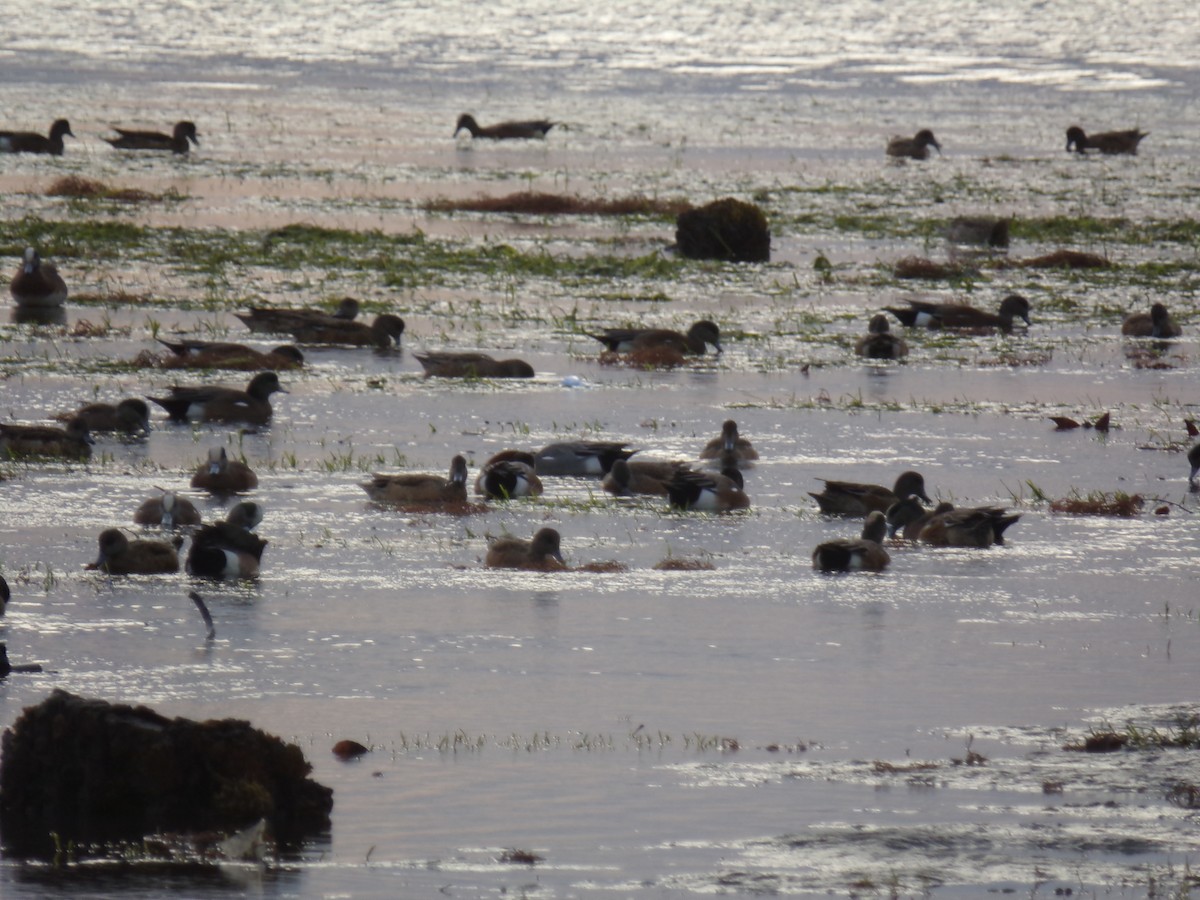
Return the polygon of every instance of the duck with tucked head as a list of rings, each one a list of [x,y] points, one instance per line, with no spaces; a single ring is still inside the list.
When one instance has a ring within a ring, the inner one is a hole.
[[[373,347],[384,350],[399,346],[405,327],[404,319],[392,314],[383,314],[376,317],[371,325],[356,321],[341,321],[311,322],[294,327],[290,332],[300,343],[348,346]]]
[[[556,123],[543,119],[536,120],[506,121],[487,126],[480,126],[470,114],[464,113],[458,118],[453,136],[457,136],[463,130],[468,131],[472,137],[493,140],[542,139]]]
[[[855,348],[856,355],[866,359],[881,359],[894,360],[904,358],[908,353],[908,347],[904,340],[891,333],[888,320],[884,314],[877,314],[869,321],[868,334],[859,339]]]
[[[247,371],[270,370],[277,371],[303,367],[304,357],[300,350],[291,345],[280,345],[267,352],[260,351],[239,343],[192,340],[170,342],[160,339],[158,341],[172,352],[160,364],[165,368],[188,368],[203,369],[220,368]]]
[[[825,573],[865,571],[882,571],[890,562],[890,556],[881,544],[888,528],[883,512],[873,511],[866,517],[860,539],[841,539],[822,543],[815,548],[812,555],[814,569]]]
[[[385,474],[373,474],[372,481],[360,484],[373,502],[404,506],[438,506],[467,504],[466,484],[468,475],[467,463],[463,456],[457,455],[452,459],[448,476],[421,473]]]
[[[653,349],[670,349],[682,354],[704,355],[707,345],[712,345],[718,354],[722,352],[719,327],[711,320],[699,320],[690,327],[686,334],[671,329],[609,328],[597,333],[586,333],[590,337],[601,342],[611,352],[623,353]]]
[[[1180,326],[1172,319],[1168,310],[1164,304],[1155,302],[1148,312],[1140,312],[1132,313],[1124,319],[1121,330],[1123,335],[1137,337],[1149,337],[1160,339],[1179,337],[1182,333]]]
[[[559,532],[552,528],[543,528],[534,534],[532,540],[526,541],[510,536],[495,539],[490,542],[486,556],[485,565],[490,568],[504,568],[543,571],[558,571],[566,568],[561,551],[561,538]]]
[[[37,251],[31,246],[24,251],[22,262],[10,283],[10,293],[18,310],[55,310],[63,306],[68,296],[67,286],[53,265],[43,261]]]
[[[482,467],[474,485],[475,494],[503,500],[542,495],[544,488],[536,473],[536,459],[533,453],[510,449],[495,453]]]
[[[49,426],[0,423],[0,457],[22,459],[64,459],[82,461],[90,459],[94,441],[90,435],[86,421],[74,416],[66,424],[65,429]]]
[[[886,148],[886,153],[889,157],[919,160],[926,160],[929,156],[929,146],[937,149],[940,155],[942,148],[930,129],[921,129],[911,138],[896,136],[890,139]]]
[[[0,131],[0,152],[15,153],[28,153],[54,155],[62,155],[64,150],[63,136],[73,136],[68,120],[60,119],[53,121],[48,137],[35,132],[21,131]]]
[[[429,352],[421,354],[414,354],[424,370],[426,377],[461,378],[532,378],[535,374],[534,369],[525,361],[518,359],[497,360],[487,354],[468,352]]]
[[[187,154],[190,148],[189,143],[199,146],[197,127],[192,121],[179,121],[173,126],[172,134],[168,135],[161,132],[130,130],[113,127],[119,136],[115,138],[103,137],[105,141],[116,149],[170,152],[177,154]]]
[[[263,426],[271,419],[273,411],[269,399],[276,392],[287,393],[273,370],[256,374],[244,391],[235,388],[209,385],[192,387],[172,385],[169,397],[149,399],[166,410],[170,421],[178,423],[189,422],[243,423]]]
[[[148,405],[139,398],[126,398],[116,404],[102,403],[87,404],[74,412],[57,414],[55,419],[66,423],[75,418],[80,419],[87,425],[89,432],[98,433],[120,432],[128,435],[145,434],[150,430],[150,411]]]
[[[171,573],[179,571],[178,549],[182,544],[182,538],[176,538],[173,543],[140,539],[131,541],[119,529],[107,529],[98,536],[99,555],[96,561],[85,568],[98,570],[114,575]]]
[[[248,465],[240,461],[229,459],[225,447],[213,447],[208,452],[208,459],[196,471],[191,480],[191,487],[219,495],[237,493],[253,490],[258,484],[258,478]]]
[[[901,498],[915,495],[927,502],[931,502],[926,494],[923,476],[914,471],[906,471],[897,477],[893,489],[878,485],[822,479],[825,486],[821,493],[809,492],[818,503],[821,512],[828,515],[865,516],[874,511],[884,512]]]
[[[1079,126],[1072,126],[1067,129],[1067,139],[1066,150],[1085,155],[1090,150],[1096,150],[1105,155],[1136,155],[1140,143],[1149,133],[1134,129],[1106,132],[1089,135]]]
[[[1029,301],[1020,295],[1012,294],[1003,298],[996,314],[961,303],[937,303],[908,299],[908,308],[885,308],[907,327],[979,331],[996,330],[1011,334],[1016,319],[1022,319],[1028,327],[1031,323]]]
[[[750,498],[745,494],[743,477],[738,467],[724,468],[720,474],[684,470],[678,471],[666,485],[670,508],[674,509],[714,512],[724,512],[750,508]]]
[[[355,320],[360,310],[360,304],[355,298],[346,297],[341,299],[334,312],[330,313],[320,309],[272,307],[252,307],[248,313],[235,313],[235,317],[244,323],[250,331],[257,333],[278,333],[293,334],[297,329],[322,324],[336,324]]]
[[[678,461],[631,460],[618,459],[613,462],[609,472],[603,478],[601,483],[603,490],[616,496],[648,495],[653,496],[668,496],[668,484],[681,472],[690,471],[686,463]]]

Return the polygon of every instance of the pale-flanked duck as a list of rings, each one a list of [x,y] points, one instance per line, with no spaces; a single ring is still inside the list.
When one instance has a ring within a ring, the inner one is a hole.
[[[812,555],[814,569],[825,573],[865,571],[881,572],[890,562],[890,556],[881,544],[886,534],[887,525],[883,512],[873,511],[867,516],[859,539],[841,539],[822,543],[815,548]]]
[[[339,323],[355,320],[360,310],[360,304],[354,297],[344,297],[332,314],[320,309],[272,307],[252,307],[248,313],[235,313],[235,317],[244,323],[250,331],[257,333],[281,333],[292,334],[296,329],[317,324]]]
[[[1066,150],[1084,154],[1089,150],[1097,150],[1106,155],[1115,155],[1119,154],[1136,155],[1140,141],[1149,134],[1137,128],[1089,135],[1079,126],[1072,126],[1067,129],[1067,139]]]
[[[909,308],[886,307],[905,327],[943,328],[957,330],[984,330],[997,329],[1005,333],[1011,333],[1016,319],[1022,319],[1027,326],[1031,324],[1030,315],[1030,306],[1026,298],[1016,294],[1010,294],[1001,301],[997,313],[991,313],[965,304],[955,303],[937,303],[908,299]]]
[[[701,460],[720,460],[723,467],[740,467],[759,459],[759,455],[749,440],[739,435],[737,423],[731,419],[723,423],[721,435],[708,441],[699,454]]]
[[[371,481],[360,484],[373,502],[384,504],[431,506],[466,504],[467,500],[466,484],[468,475],[467,464],[463,456],[457,455],[452,458],[448,476],[422,473],[374,474]]]
[[[106,572],[111,575],[177,573],[180,567],[178,549],[182,544],[182,538],[176,538],[173,543],[139,539],[130,541],[123,532],[116,528],[103,531],[98,537],[99,553],[97,560],[85,568]]]
[[[200,145],[196,125],[190,121],[179,121],[174,126],[171,135],[153,131],[130,130],[114,127],[119,136],[115,138],[103,137],[105,141],[115,148],[126,150],[168,151],[177,154],[187,154],[189,150],[189,141],[196,146]]]
[[[929,147],[933,147],[941,153],[942,148],[930,129],[921,129],[912,137],[895,136],[890,139],[886,148],[886,153],[889,157],[919,160],[926,160],[929,156]]]
[[[234,506],[224,521],[202,527],[193,537],[186,562],[187,571],[194,576],[218,578],[254,578],[258,576],[263,552],[268,542],[252,532],[252,528],[262,520],[262,507],[256,503],[245,501]]]
[[[609,328],[597,333],[585,333],[590,337],[604,344],[609,351],[620,353],[657,348],[670,349],[682,354],[704,355],[707,345],[712,345],[718,354],[722,352],[719,327],[711,320],[699,320],[693,324],[685,334],[669,329]]]
[[[90,459],[93,443],[86,422],[76,417],[68,421],[65,428],[37,425],[21,425],[0,423],[0,457],[20,459],[65,459],[83,461]]]
[[[414,355],[424,369],[425,377],[464,378],[532,378],[535,374],[534,369],[525,361],[518,359],[497,360],[487,354],[468,352],[429,352]]]
[[[24,252],[22,261],[10,284],[10,293],[18,309],[26,310],[55,309],[62,307],[68,296],[67,286],[53,264],[43,261],[34,247],[28,247]]]
[[[749,508],[751,504],[749,497],[744,491],[743,477],[739,469],[732,467],[723,470],[719,474],[686,470],[678,472],[667,484],[669,505],[676,509],[715,512],[723,512]]]
[[[281,345],[265,352],[237,343],[190,340],[171,342],[159,339],[171,352],[162,363],[163,368],[191,368],[200,369],[219,368],[246,371],[270,370],[277,371],[303,367],[304,357],[300,350],[291,345]]]
[[[141,398],[126,398],[116,404],[102,403],[88,404],[73,412],[65,412],[54,416],[57,421],[68,422],[76,418],[81,419],[91,433],[102,433],[119,432],[131,435],[148,433],[150,429],[150,408]]]
[[[167,411],[170,421],[175,422],[195,421],[200,422],[243,423],[257,425],[266,424],[271,419],[273,411],[269,399],[272,394],[278,392],[286,393],[274,371],[267,371],[256,374],[244,391],[229,387],[215,386],[171,386],[171,396],[163,398],[147,398]]]
[[[164,491],[161,496],[149,498],[141,504],[134,514],[134,523],[145,526],[158,526],[166,528],[197,526],[203,523],[200,512],[190,500],[170,491]]]
[[[73,136],[68,120],[59,118],[52,123],[48,137],[35,132],[19,131],[0,131],[0,152],[62,155],[64,148],[63,136]]]
[[[362,322],[341,320],[313,321],[299,325],[289,332],[301,343],[349,346],[372,346],[382,350],[399,346],[405,327],[404,319],[392,314],[383,314],[376,317],[370,326]]]
[[[542,528],[528,541],[509,536],[492,540],[489,545],[484,564],[490,568],[502,568],[547,571],[558,571],[566,568],[561,551],[561,538],[559,532],[552,528]]]
[[[490,458],[481,469],[474,486],[474,490],[477,495],[506,500],[530,496],[540,496],[543,492],[543,486],[535,471],[536,461],[533,453],[509,449],[501,451]]]
[[[535,472],[541,476],[578,476],[599,478],[608,472],[616,459],[627,459],[638,451],[628,449],[625,442],[573,441],[550,444],[535,453]]]
[[[464,113],[458,118],[453,136],[457,136],[463,130],[468,131],[472,137],[495,140],[528,139],[542,139],[556,123],[547,119],[515,121],[506,121],[487,126],[480,126],[472,115]]]
[[[679,472],[690,471],[687,463],[679,461],[663,461],[618,459],[613,462],[609,472],[602,478],[602,489],[616,496],[648,495],[653,496],[668,496],[668,484]]]
[[[916,495],[927,502],[931,502],[926,494],[923,476],[911,469],[898,476],[892,489],[878,485],[821,479],[826,486],[821,493],[809,493],[817,501],[821,512],[826,514],[859,517],[874,511],[884,512],[901,498]]]
[[[1148,312],[1140,312],[1132,313],[1123,320],[1121,332],[1126,336],[1164,338],[1179,337],[1182,333],[1182,329],[1171,317],[1165,305],[1161,303],[1154,303]]]
[[[229,459],[225,447],[213,447],[208,452],[208,460],[197,469],[191,480],[191,487],[220,495],[244,492],[257,488],[258,478],[248,465],[240,461]]]
[[[1197,483],[1197,474],[1200,473],[1200,444],[1196,444],[1187,452],[1187,459],[1190,467],[1189,482],[1190,489],[1194,492],[1200,489],[1200,484]]]
[[[876,314],[870,320],[867,334],[858,340],[855,350],[857,356],[867,359],[881,359],[894,360],[904,358],[908,353],[908,347],[903,339],[891,333],[887,317],[883,314]]]

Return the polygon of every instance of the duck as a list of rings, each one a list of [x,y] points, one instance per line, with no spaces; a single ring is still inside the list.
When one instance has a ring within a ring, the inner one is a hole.
[[[339,320],[331,317],[326,321],[312,321],[298,325],[290,330],[293,337],[301,343],[353,346],[373,346],[380,349],[390,349],[399,345],[405,326],[404,320],[397,315],[383,314],[376,317],[371,325],[356,321]]]
[[[49,426],[0,423],[0,457],[22,458],[65,459],[83,461],[90,459],[93,440],[84,420],[77,417],[69,420],[64,428]]]
[[[73,412],[61,413],[55,416],[56,420],[66,422],[76,418],[81,419],[91,433],[119,432],[131,435],[148,433],[150,429],[150,408],[141,398],[126,398],[116,404],[102,403],[88,404]]]
[[[457,136],[463,130],[468,131],[473,138],[481,138],[495,140],[528,139],[540,139],[545,137],[548,132],[556,123],[547,119],[515,121],[506,121],[487,126],[480,126],[471,114],[464,113],[458,118],[453,136]]]
[[[254,578],[259,575],[262,554],[268,542],[252,532],[263,517],[260,504],[246,501],[235,505],[224,521],[202,527],[193,537],[186,562],[187,571],[194,576],[220,578]]]
[[[1007,248],[1010,243],[1010,226],[1013,218],[1001,218],[989,216],[959,216],[952,219],[947,226],[946,239],[952,245],[984,245],[994,248]]]
[[[915,495],[926,502],[931,502],[926,494],[923,476],[912,470],[899,474],[892,489],[878,485],[821,479],[825,486],[821,493],[808,492],[817,502],[822,513],[830,515],[865,516],[874,511],[884,512],[901,498]]]
[[[1074,125],[1067,129],[1067,139],[1066,150],[1084,154],[1089,150],[1097,150],[1106,155],[1116,155],[1121,154],[1136,155],[1140,142],[1150,133],[1141,132],[1138,128],[1087,135],[1081,127]]]
[[[114,127],[119,136],[115,138],[103,137],[105,141],[115,148],[127,150],[169,151],[175,154],[187,154],[190,148],[189,143],[200,146],[196,125],[190,121],[179,121],[174,126],[171,135],[153,131],[128,130]]]
[[[177,538],[171,543],[160,541],[138,539],[131,541],[118,529],[112,528],[102,532],[98,537],[99,555],[96,561],[85,568],[99,570],[111,575],[177,573],[180,567],[178,550],[182,543],[182,538]]]
[[[619,353],[660,348],[671,349],[682,354],[703,355],[710,344],[719,355],[722,351],[719,326],[709,320],[699,320],[691,325],[686,334],[668,329],[608,328],[598,333],[585,333],[590,337],[604,344],[609,351]]]
[[[11,599],[11,592],[7,581],[0,574],[0,615],[4,614],[7,606]]]
[[[1140,312],[1132,313],[1123,320],[1121,331],[1124,336],[1144,337],[1152,337],[1157,339],[1179,337],[1182,333],[1182,329],[1171,317],[1165,305],[1161,303],[1154,303],[1148,312]]]
[[[344,297],[332,314],[319,309],[302,308],[268,307],[252,307],[248,313],[235,313],[235,317],[244,323],[250,331],[257,333],[292,333],[295,329],[318,323],[355,321],[360,310],[360,303],[354,297]]]
[[[561,551],[561,536],[557,530],[546,527],[536,532],[530,541],[508,536],[492,540],[489,545],[484,564],[490,568],[500,568],[545,571],[558,571],[566,568]]]
[[[882,545],[887,528],[884,513],[877,510],[866,516],[860,539],[842,539],[825,542],[817,546],[812,554],[813,568],[824,573],[864,571],[880,572],[890,564],[890,556]]]
[[[876,314],[870,320],[867,334],[859,339],[855,347],[855,355],[867,359],[883,359],[898,360],[908,355],[907,343],[901,338],[891,333],[887,317],[883,314]]]
[[[195,526],[202,524],[202,518],[200,512],[190,500],[170,491],[165,491],[159,496],[145,500],[134,513],[134,523],[145,526],[160,526],[164,528]]]
[[[888,525],[888,534],[892,537],[914,542],[918,540],[921,529],[935,516],[954,509],[953,503],[943,501],[930,510],[923,506],[919,497],[914,494],[899,499],[885,510],[885,519]]]
[[[622,442],[586,441],[557,442],[546,446],[535,453],[535,472],[542,476],[568,476],[601,477],[608,472],[616,459],[628,459],[637,451],[627,449],[627,444]]]
[[[750,508],[751,501],[744,491],[744,481],[740,470],[735,467],[728,467],[718,474],[683,470],[676,473],[666,485],[669,504],[673,509],[717,512],[722,512]]]
[[[10,283],[10,293],[18,309],[27,310],[44,310],[61,308],[66,302],[68,295],[68,288],[53,264],[43,261],[34,247],[27,247],[24,252],[22,262]]]
[[[890,139],[886,147],[886,153],[889,157],[919,160],[926,160],[929,156],[929,147],[933,147],[941,153],[942,148],[930,129],[921,129],[911,138],[900,136],[895,136]]]
[[[1197,474],[1200,473],[1200,444],[1196,444],[1187,452],[1187,459],[1190,467],[1189,482],[1190,490],[1194,492],[1200,490],[1200,486],[1197,482]]]
[[[67,118],[54,120],[50,128],[48,137],[33,132],[17,131],[0,131],[0,152],[15,153],[29,153],[55,155],[62,155],[64,150],[63,136],[74,136]]]
[[[360,484],[373,502],[385,504],[408,505],[448,505],[463,504],[467,502],[466,483],[468,475],[467,462],[463,456],[457,455],[452,459],[448,476],[412,473],[394,474],[374,474],[371,481]]]
[[[533,453],[516,450],[504,450],[492,456],[481,469],[474,486],[474,492],[478,495],[505,500],[531,496],[540,496],[544,489],[535,469],[536,459]]]
[[[171,422],[181,423],[191,421],[228,423],[237,422],[258,425],[266,424],[271,419],[273,412],[269,399],[272,394],[278,392],[286,393],[274,371],[264,371],[254,376],[244,391],[225,386],[174,386],[170,387],[171,396],[163,398],[149,397],[148,399],[166,410]]]
[[[525,361],[518,359],[497,360],[490,356],[482,353],[462,352],[429,352],[422,354],[413,354],[424,369],[426,378],[433,377],[458,378],[532,378],[535,374],[534,369]]]
[[[616,496],[650,495],[655,496],[668,496],[668,484],[678,473],[690,470],[686,463],[678,461],[663,461],[618,459],[613,462],[608,473],[603,476],[601,484],[603,490]]]
[[[1006,508],[987,506],[985,507],[944,509],[930,517],[920,529],[917,540],[936,546],[982,548],[1004,544],[1003,532],[1021,518],[1020,514],[1009,514]]]
[[[960,330],[974,330],[997,329],[1005,333],[1011,333],[1015,319],[1022,319],[1028,327],[1031,323],[1030,316],[1030,306],[1027,299],[1017,294],[1011,294],[1002,299],[996,314],[964,304],[956,303],[940,304],[908,299],[909,308],[886,307],[905,327],[924,327],[932,329],[942,328]]]
[[[724,422],[719,436],[708,441],[699,454],[701,460],[720,460],[723,467],[739,467],[759,459],[759,455],[749,440],[739,436],[737,422],[730,419]]]
[[[158,339],[171,352],[162,363],[163,368],[194,368],[198,369],[219,368],[249,371],[268,370],[278,371],[299,368],[304,364],[303,353],[293,345],[280,345],[266,352],[260,351],[238,343],[191,340],[172,342]]]
[[[191,480],[191,488],[205,490],[218,495],[244,492],[255,489],[258,484],[257,475],[244,462],[229,459],[225,447],[213,447],[208,452],[208,460],[197,469]]]

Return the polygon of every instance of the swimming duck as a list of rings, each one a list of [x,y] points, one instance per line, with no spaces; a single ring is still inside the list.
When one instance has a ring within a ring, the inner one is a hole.
[[[73,136],[68,120],[59,118],[53,122],[47,138],[35,132],[17,131],[0,131],[0,152],[62,155],[64,148],[63,136]]]
[[[626,449],[627,445],[623,442],[583,441],[552,443],[535,453],[535,472],[542,476],[570,476],[601,477],[608,472],[616,459],[627,459],[638,451]]]
[[[244,323],[250,331],[257,333],[292,333],[295,329],[314,324],[328,323],[332,321],[336,323],[355,320],[360,310],[360,304],[355,298],[347,297],[341,300],[333,313],[328,313],[321,309],[272,307],[252,307],[248,313],[235,313],[235,317]]]
[[[430,505],[463,504],[467,503],[466,484],[468,474],[466,459],[457,454],[452,460],[448,477],[432,474],[405,473],[392,475],[374,474],[371,481],[360,484],[373,502],[402,505]]]
[[[907,355],[908,349],[906,341],[891,333],[887,317],[882,314],[876,314],[870,320],[867,334],[858,340],[855,350],[857,356],[869,359],[900,359]]]
[[[376,317],[370,327],[363,322],[332,319],[325,321],[312,321],[298,325],[290,330],[296,340],[303,343],[355,346],[373,346],[384,350],[399,345],[405,326],[403,319],[393,314],[383,314]]]
[[[303,367],[304,357],[300,350],[291,345],[279,345],[266,353],[237,343],[191,340],[172,342],[158,340],[172,352],[161,365],[166,368],[221,368],[248,371],[271,370],[279,371]]]
[[[1002,300],[995,314],[965,304],[953,303],[934,303],[908,299],[909,308],[885,308],[907,327],[943,328],[961,330],[997,329],[1005,333],[1011,333],[1015,319],[1019,318],[1030,326],[1030,305],[1024,297],[1012,293]]]
[[[68,296],[67,286],[53,265],[44,261],[33,247],[27,247],[24,253],[22,262],[10,283],[10,292],[18,309],[53,309],[62,307]]]
[[[253,578],[259,575],[262,554],[268,542],[252,532],[252,528],[262,519],[261,505],[247,501],[236,505],[224,521],[202,527],[193,537],[186,563],[187,572],[196,576],[222,578]]]
[[[1198,473],[1200,473],[1200,444],[1195,444],[1188,452],[1187,457],[1190,467],[1189,482],[1189,486],[1192,491],[1200,490],[1200,485],[1197,484],[1196,478]]]
[[[209,491],[215,494],[227,494],[249,491],[257,487],[258,481],[256,474],[244,462],[229,459],[224,447],[213,447],[208,452],[208,461],[199,467],[191,480],[191,487]]]
[[[481,469],[474,486],[474,492],[479,495],[506,500],[529,496],[540,496],[543,492],[542,482],[535,473],[536,459],[534,454],[525,451],[511,450],[504,450],[492,456]]]
[[[64,422],[77,418],[85,423],[89,432],[99,433],[112,432],[120,432],[131,435],[148,433],[150,429],[149,406],[139,398],[126,398],[116,404],[100,403],[87,404],[74,412],[62,413],[55,416],[56,420]]]
[[[114,138],[103,137],[105,141],[115,148],[129,150],[169,151],[176,154],[187,154],[190,148],[189,143],[199,146],[198,134],[195,123],[189,121],[180,121],[175,124],[171,135],[152,131],[129,130],[113,127],[120,137]]]
[[[149,498],[134,512],[134,523],[145,526],[158,526],[169,528],[200,525],[202,521],[201,514],[191,501],[172,492],[166,490],[161,496]]]
[[[7,581],[0,575],[0,615],[3,615],[7,606],[11,599],[11,592]]]
[[[182,545],[182,538],[176,538],[173,543],[140,539],[131,541],[119,529],[106,529],[98,537],[99,553],[97,560],[85,568],[103,571],[112,575],[173,573],[179,570],[178,548]]]
[[[659,496],[668,496],[668,484],[678,473],[689,470],[686,463],[677,461],[631,460],[618,459],[613,462],[608,473],[603,477],[601,485],[606,492],[618,496],[646,495]]]
[[[627,352],[657,348],[668,348],[683,354],[704,355],[707,345],[712,345],[718,354],[722,352],[719,327],[713,321],[701,320],[694,323],[685,334],[668,329],[608,328],[599,333],[586,333],[590,337],[601,342],[612,352]]]
[[[538,120],[506,121],[484,127],[479,125],[471,115],[464,113],[458,118],[453,137],[465,128],[473,138],[481,138],[495,140],[518,139],[543,139],[547,133],[556,123],[544,119]]]
[[[751,504],[743,489],[744,483],[740,470],[736,468],[726,468],[719,474],[682,470],[676,473],[666,485],[670,506],[675,509],[716,512],[721,512],[749,508]]]
[[[485,559],[485,565],[490,568],[504,568],[549,571],[561,570],[566,568],[561,552],[559,532],[552,528],[543,528],[535,533],[531,542],[508,536],[491,541]]]
[[[929,155],[929,147],[935,147],[941,153],[941,147],[930,129],[922,129],[912,138],[897,136],[890,139],[886,148],[886,154],[891,157],[898,158],[907,158],[917,160],[926,160]]]
[[[64,428],[49,426],[0,423],[0,457],[21,458],[67,459],[85,461],[90,458],[93,441],[88,430],[86,422],[79,418],[72,418]]]
[[[1088,136],[1080,126],[1071,126],[1067,131],[1067,151],[1073,150],[1080,154],[1085,154],[1089,150],[1099,150],[1102,154],[1109,155],[1123,154],[1136,155],[1140,141],[1149,134],[1136,128],[1127,130],[1100,133]]]
[[[721,435],[708,441],[698,456],[704,460],[721,460],[723,467],[737,467],[759,459],[759,455],[749,440],[739,436],[738,427],[735,421],[731,419],[723,423]]]
[[[260,425],[265,424],[271,419],[273,411],[269,399],[274,392],[287,393],[273,370],[256,374],[244,391],[224,386],[170,387],[171,396],[164,398],[148,397],[151,401],[165,409],[171,422],[238,422]]]
[[[536,373],[529,364],[519,359],[497,360],[487,354],[464,352],[430,352],[422,354],[414,354],[424,369],[426,377],[465,378],[531,378]]]
[[[882,545],[887,527],[884,515],[881,511],[873,511],[866,517],[860,539],[841,539],[822,543],[815,548],[812,555],[814,569],[825,572],[882,571],[890,562],[890,556]]]
[[[1003,534],[1006,529],[1020,519],[1020,514],[1009,514],[1006,509],[998,507],[977,507],[973,508],[954,508],[936,513],[922,527],[918,536],[919,541],[937,546],[970,547],[983,548],[1004,543]]]
[[[1168,338],[1177,337],[1182,334],[1182,330],[1178,324],[1174,322],[1164,304],[1160,303],[1154,303],[1148,312],[1140,312],[1132,313],[1124,319],[1121,330],[1123,335],[1139,337]]]
[[[821,479],[826,486],[821,493],[809,493],[817,501],[821,512],[829,515],[864,516],[875,510],[884,512],[901,498],[915,495],[927,502],[931,502],[926,495],[923,476],[914,471],[907,471],[898,476],[892,489],[877,485]]]
[[[946,230],[946,238],[949,243],[957,245],[984,245],[995,248],[1008,248],[1010,241],[1009,231],[1012,219],[986,216],[959,216],[951,220]]]

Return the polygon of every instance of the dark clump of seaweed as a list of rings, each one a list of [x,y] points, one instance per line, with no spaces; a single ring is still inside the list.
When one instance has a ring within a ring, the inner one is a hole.
[[[1124,492],[1103,492],[1096,491],[1085,494],[1074,493],[1070,496],[1052,501],[1049,506],[1052,512],[1069,514],[1123,517],[1131,517],[1139,515],[1145,503],[1144,498],[1139,494],[1128,494]]]
[[[892,266],[895,277],[902,279],[948,280],[964,278],[975,274],[973,269],[954,263],[940,263],[924,257],[910,256],[899,260]]]
[[[138,189],[122,188],[113,188],[100,181],[75,175],[58,178],[46,190],[46,196],[80,199],[89,199],[108,200],[131,203],[163,200],[162,196]]]

